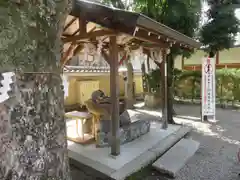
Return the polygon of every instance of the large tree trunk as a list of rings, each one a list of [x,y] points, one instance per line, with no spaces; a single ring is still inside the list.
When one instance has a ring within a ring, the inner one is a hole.
[[[149,86],[147,82],[146,76],[146,72],[145,63],[142,63],[141,67],[142,73],[142,82],[143,90],[144,96],[147,92],[151,92],[149,90]]]
[[[133,84],[133,77],[134,79],[133,72],[133,67],[131,62],[129,62],[131,61],[127,62],[127,108],[129,109],[133,109],[134,105],[134,99]]]
[[[69,167],[67,153],[66,128],[64,117],[63,92],[59,61],[60,61],[61,36],[64,22],[67,15],[70,5],[68,0],[59,1],[55,0],[49,1],[23,1],[17,5],[9,1],[1,2],[1,12],[5,12],[0,16],[0,25],[1,29],[0,38],[1,45],[0,52],[0,61],[5,63],[1,67],[0,71],[5,70],[14,70],[12,76],[13,80],[12,84],[5,74],[3,74],[4,80],[2,80],[3,88],[4,93],[0,96],[0,156],[1,161],[0,166],[0,179],[13,180],[40,180],[44,179],[49,180],[57,179],[66,180],[70,179]]]

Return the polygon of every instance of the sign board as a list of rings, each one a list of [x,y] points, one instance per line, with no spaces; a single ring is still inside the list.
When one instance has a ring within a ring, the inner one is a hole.
[[[215,121],[215,107],[216,95],[215,73],[215,58],[203,58],[202,63],[202,97],[202,117],[205,116],[212,116],[214,119]]]

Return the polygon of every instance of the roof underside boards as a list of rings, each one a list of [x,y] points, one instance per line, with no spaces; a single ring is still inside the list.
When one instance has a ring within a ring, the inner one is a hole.
[[[105,28],[111,29],[116,31],[120,33],[125,33],[129,35],[142,40],[151,42],[156,43],[160,42],[160,37],[162,42],[166,44],[172,43],[175,44],[175,43],[183,47],[183,48],[187,46],[193,48],[200,48],[201,44],[193,39],[185,35],[151,19],[141,14],[133,12],[127,11],[105,6],[104,5],[92,2],[80,0],[75,0],[73,4],[72,12],[70,14],[75,17],[84,18],[86,21],[95,23]]]

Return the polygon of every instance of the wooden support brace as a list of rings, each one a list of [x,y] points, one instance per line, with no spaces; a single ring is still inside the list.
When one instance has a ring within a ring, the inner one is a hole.
[[[71,35],[74,36],[78,33],[80,32],[81,34],[80,30],[81,32],[80,28],[78,29]],[[93,32],[96,28],[96,26],[94,27],[90,30],[89,31],[88,33]]]
[[[71,43],[70,47],[68,49],[64,54],[62,57],[61,61],[61,65],[62,67],[67,63],[68,59],[68,58],[70,54],[73,50],[75,46],[75,43]]]
[[[73,51],[73,56],[77,55],[84,47],[82,44],[81,44],[77,45],[77,46]]]
[[[67,38],[62,38],[62,40],[64,43],[76,41],[81,40],[92,39],[102,36],[109,35],[107,36],[116,35],[116,32],[108,30],[97,30],[99,31],[95,31],[84,34],[79,35],[75,36],[65,37]]]
[[[87,23],[85,19],[84,18],[80,19],[79,17],[79,26],[80,34],[83,35],[87,33]]]
[[[64,26],[64,31],[68,29],[73,23],[77,18],[75,17],[71,20],[70,20],[68,24],[66,24],[65,28]]]
[[[110,66],[110,57],[106,52],[102,50],[102,52],[101,52],[104,59],[105,61],[106,59],[106,61]]]

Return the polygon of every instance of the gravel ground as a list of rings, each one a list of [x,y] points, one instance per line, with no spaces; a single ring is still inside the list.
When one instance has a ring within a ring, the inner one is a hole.
[[[175,180],[239,180],[240,166],[237,159],[237,153],[240,142],[240,111],[227,110],[217,109],[217,117],[215,118],[219,121],[213,124],[206,123],[202,123],[197,120],[193,121],[185,121],[185,123],[190,123],[195,127],[195,131],[192,134],[192,138],[200,142],[201,144],[199,149],[193,157],[189,161],[184,168],[180,171],[178,176]],[[182,115],[195,116],[199,114],[200,106],[182,106],[178,105],[176,108],[177,113]]]
[[[191,134],[192,139],[199,141],[201,144],[199,149],[196,153],[188,162],[185,167],[181,169],[176,178],[176,180],[240,180],[238,173],[240,173],[240,165],[237,160],[237,153],[240,142],[240,111],[227,110],[217,109],[217,115],[216,119],[219,120],[215,123],[203,123],[200,121],[199,114],[200,106],[196,105],[176,105],[175,108],[176,111],[179,116],[175,119],[176,122],[186,124],[194,127],[194,131]],[[128,179],[133,180],[167,180],[168,178],[164,177],[156,172],[150,166],[128,178]],[[90,174],[82,171],[73,167],[72,168],[73,180],[94,180],[98,179],[90,176]]]

